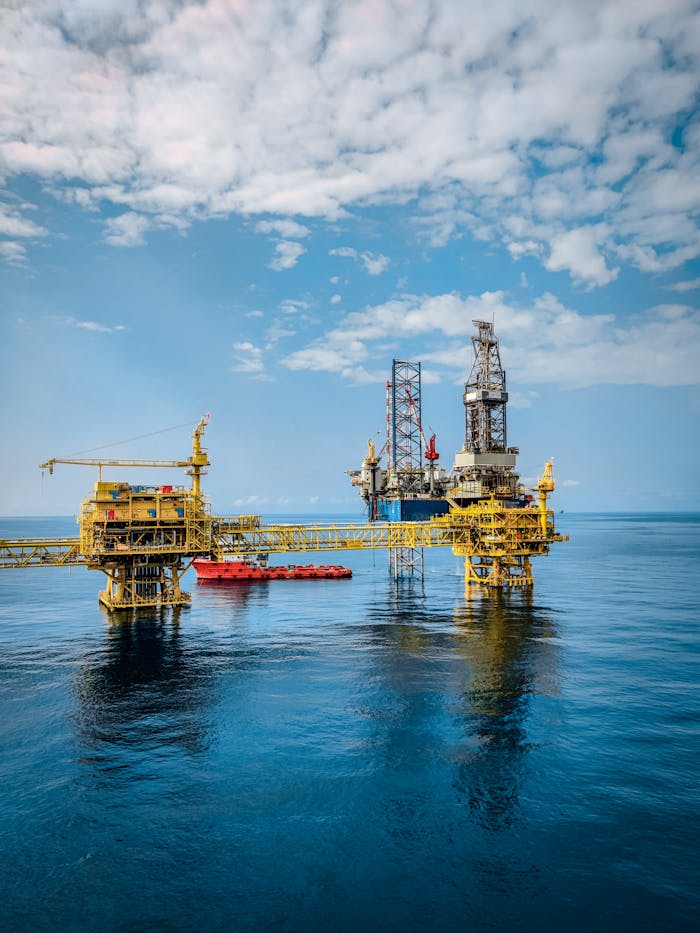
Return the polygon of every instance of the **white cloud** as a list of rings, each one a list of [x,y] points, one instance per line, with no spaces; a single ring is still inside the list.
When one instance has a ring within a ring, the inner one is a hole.
[[[309,235],[310,231],[308,227],[288,219],[281,219],[283,220],[261,221],[256,224],[255,228],[257,232],[268,234],[272,233],[280,236],[286,239],[300,238],[304,238]]]
[[[388,267],[390,260],[386,256],[366,251],[360,252],[351,247],[340,247],[329,251],[329,255],[350,258],[361,263],[369,274],[375,276],[381,274]]]
[[[605,236],[606,228],[601,225],[595,227],[582,227],[553,236],[551,240],[551,253],[544,265],[551,271],[569,270],[575,279],[593,285],[604,285],[615,279],[618,274],[618,269],[609,269],[598,245]]]
[[[152,225],[147,217],[132,212],[128,212],[113,218],[108,219],[105,226],[106,230],[104,237],[105,241],[115,246],[129,247],[143,245],[145,241],[144,233]]]
[[[231,366],[231,370],[237,372],[245,374],[261,381],[269,381],[269,377],[266,372],[263,357],[263,349],[248,341],[239,341],[233,343],[233,349],[235,352],[234,361]]]
[[[267,266],[274,271],[283,271],[294,267],[297,263],[301,255],[305,254],[306,250],[301,244],[294,241],[283,240],[276,245],[275,250],[275,255]]]
[[[46,228],[23,216],[17,207],[10,207],[0,201],[0,235],[11,239],[0,240],[0,257],[9,265],[20,267],[27,265],[27,247],[15,238],[32,239],[36,237],[42,237],[48,234]],[[26,209],[29,205],[23,205]]]
[[[91,321],[74,321],[76,327],[97,333],[111,333],[113,329],[107,326]]]
[[[187,229],[188,221],[176,213],[162,213],[150,215],[141,214],[134,212],[127,212],[116,217],[107,219],[105,225],[104,240],[111,245],[122,247],[132,247],[144,245],[146,241],[144,234],[151,229],[159,230],[174,228],[182,233]]]
[[[531,407],[540,393],[533,391],[514,391],[509,388],[509,397],[508,401],[511,408],[526,409]]]
[[[236,498],[233,503],[235,507],[257,506],[261,506],[269,503],[270,500],[266,497],[263,497],[254,494],[243,497]]]
[[[345,343],[341,346],[332,339],[328,341],[321,341],[304,349],[294,352],[283,361],[286,366],[293,370],[304,370],[337,372],[344,376],[352,376],[355,364],[359,363],[368,356],[368,352],[364,344],[359,340]]]
[[[294,329],[278,325],[270,326],[265,333],[266,341],[266,349],[270,349],[281,340],[295,335],[297,333]]]
[[[333,294],[330,299],[330,303],[334,305],[339,303],[343,300],[342,299],[341,295],[337,294]]]
[[[511,255],[515,259],[519,259],[527,255],[536,255],[540,254],[542,250],[540,244],[533,240],[526,240],[524,241],[515,241],[507,242],[506,246]]]
[[[695,279],[676,282],[668,287],[674,291],[683,292],[700,289],[700,277]]]
[[[580,485],[580,481],[573,479],[565,479],[567,480],[559,481],[559,485],[563,487],[576,487]]]
[[[4,96],[0,130],[0,172],[8,181],[25,173],[87,210],[125,211],[107,224],[106,241],[117,246],[142,244],[148,224],[181,227],[199,218],[267,215],[258,228],[289,243],[306,235],[298,217],[338,218],[371,205],[417,205],[417,223],[435,247],[468,229],[476,238],[504,241],[516,256],[519,247],[592,286],[606,282],[615,274],[612,257],[653,272],[655,262],[672,269],[700,252],[696,217],[700,204],[698,124],[692,108],[698,92],[698,12],[695,0],[656,0],[583,3],[578,0],[476,3],[461,0],[337,3],[326,0],[248,4],[219,0],[103,0],[43,0],[42,4],[5,3],[0,53],[0,82]],[[504,223],[507,216],[518,215],[532,231],[516,238]],[[372,275],[385,269],[386,257],[359,254]],[[290,268],[297,256],[284,246],[274,268]],[[681,145],[671,145],[675,125],[683,123]]]
[[[28,237],[45,236],[48,232],[45,228],[22,216],[17,212],[0,203],[0,235],[10,237]]]
[[[562,305],[553,295],[544,294],[525,307],[510,303],[503,292],[485,292],[479,296],[463,297],[456,293],[433,296],[409,295],[347,315],[321,338],[281,360],[290,369],[334,372],[357,383],[367,374],[372,381],[376,372],[364,368],[367,364],[384,360],[391,348],[410,358],[414,356],[450,377],[464,374],[472,362],[470,339],[474,319],[494,320],[508,363],[509,378],[520,388],[520,407],[529,405],[537,395],[521,387],[530,385],[553,384],[572,389],[604,384],[690,385],[700,383],[700,312],[686,305],[660,305],[625,321],[608,314],[583,315]]]
[[[281,302],[279,307],[281,312],[287,314],[296,314],[308,310],[309,306],[308,302],[302,300],[286,299]]]
[[[14,241],[0,241],[0,255],[9,265],[20,266],[26,265],[27,261],[26,247],[22,244]]]
[[[126,330],[125,326],[120,324],[110,325],[95,321],[78,319],[72,316],[55,316],[51,319],[64,326],[74,327],[78,329],[85,330],[93,333],[108,334],[121,332]]]

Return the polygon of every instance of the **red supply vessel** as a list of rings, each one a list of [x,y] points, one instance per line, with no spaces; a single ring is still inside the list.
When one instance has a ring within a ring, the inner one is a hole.
[[[253,558],[248,560],[238,559],[222,561],[195,559],[193,563],[199,583],[228,583],[276,580],[316,579],[339,579],[352,577],[352,572],[349,568],[339,565],[268,565],[265,561]]]

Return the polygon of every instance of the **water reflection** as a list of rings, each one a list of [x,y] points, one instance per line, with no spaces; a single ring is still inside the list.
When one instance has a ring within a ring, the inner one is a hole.
[[[240,581],[233,583],[229,582],[209,581],[204,582],[198,581],[193,585],[197,588],[197,599],[204,605],[209,606],[215,611],[229,606],[239,611],[247,609],[253,596],[258,604],[265,602],[269,594],[268,589],[269,583],[265,581],[246,582]]]
[[[372,640],[378,645],[395,645],[407,651],[420,651],[440,643],[452,628],[452,617],[437,609],[426,594],[423,582],[419,576],[398,581],[388,580],[385,593],[368,606],[365,614]]]
[[[455,657],[453,649],[453,620],[451,614],[437,610],[425,596],[420,581],[404,581],[399,587],[389,581],[384,596],[368,606],[366,634],[363,641],[372,647],[370,674],[372,689],[366,690],[367,704],[360,712],[371,722],[368,739],[373,764],[383,769],[385,777],[377,782],[385,789],[378,797],[382,810],[378,821],[400,845],[431,845],[435,831],[434,803],[441,792],[439,776],[445,759],[445,719],[451,715],[452,698],[464,680],[464,663]]]
[[[462,715],[467,738],[460,752],[455,785],[467,801],[474,819],[486,829],[497,830],[510,825],[517,817],[520,789],[528,769],[528,755],[534,746],[527,728],[533,697],[557,691],[557,659],[556,628],[546,610],[534,605],[531,592],[517,592],[468,597],[455,611],[456,649],[468,664],[468,680],[463,694]]]
[[[96,753],[85,757],[96,762],[124,766],[123,754],[131,761],[149,756],[163,757],[171,751],[197,753],[207,746],[209,733],[206,712],[210,704],[211,672],[204,653],[194,656],[184,649],[180,631],[180,610],[173,609],[109,620],[103,649],[98,658],[85,665],[75,679],[74,688],[78,701],[75,717],[79,737]]]
[[[364,712],[374,720],[373,743],[388,769],[424,770],[428,776],[444,758],[454,761],[453,787],[468,807],[474,823],[492,832],[508,827],[518,818],[521,789],[529,771],[528,759],[538,740],[532,736],[530,721],[534,697],[557,693],[558,650],[555,626],[548,611],[534,602],[531,593],[472,594],[449,613],[433,610],[418,588],[389,589],[385,602],[374,605],[369,612],[370,636],[376,647],[374,670],[379,687],[375,704]],[[421,804],[417,797],[411,806],[406,800],[396,801],[395,821],[407,832],[406,812],[414,817]],[[426,786],[425,798],[435,791]]]

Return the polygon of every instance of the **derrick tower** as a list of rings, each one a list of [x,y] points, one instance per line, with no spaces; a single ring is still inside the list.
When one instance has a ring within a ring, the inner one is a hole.
[[[378,454],[372,439],[368,443],[368,452],[363,461],[361,469],[347,471],[366,503],[370,521],[400,523],[424,521],[448,511],[449,505],[444,496],[450,480],[438,465],[439,455],[435,448],[435,433],[426,438],[421,419],[421,363],[393,359],[391,380],[386,382],[386,440]],[[423,570],[423,549],[401,546],[389,553],[390,570],[395,577],[412,575]],[[381,467],[381,457],[386,454],[386,470]]]
[[[463,398],[465,409],[465,443],[455,457],[454,470],[455,487],[449,495],[459,502],[481,499],[493,495],[501,499],[517,499],[519,475],[515,471],[518,447],[507,447],[507,401],[506,374],[501,363],[498,339],[494,336],[494,325],[489,322],[474,320],[478,333],[472,337],[474,359],[465,387]]]
[[[423,482],[421,424],[421,364],[394,359],[392,363],[392,380],[387,385],[387,446],[389,472],[393,471],[394,488],[400,498],[420,493]],[[388,551],[390,573],[396,578],[403,576],[423,575],[424,569],[423,549],[403,547]]]
[[[453,506],[452,515],[471,524],[469,545],[455,548],[455,553],[465,557],[465,577],[467,582],[499,587],[506,585],[529,587],[533,582],[530,557],[537,552],[530,543],[534,532],[548,540],[555,540],[554,524],[549,525],[546,498],[553,488],[551,460],[537,486],[538,504],[533,504],[534,490],[526,490],[519,483],[519,475],[515,470],[519,448],[507,445],[507,384],[493,323],[473,320],[477,332],[472,338],[474,357],[463,395],[465,410],[465,443],[456,455],[453,472],[454,486],[446,495]],[[535,509],[539,514],[539,528],[533,524]]]
[[[506,387],[506,376],[501,364],[498,340],[494,336],[493,324],[481,321],[473,321],[479,333],[472,337],[475,359],[468,379],[465,385],[464,401],[466,413],[466,427],[465,436],[468,449],[475,452],[484,451],[504,451],[506,447],[506,424],[507,416],[506,405],[508,398]]]
[[[449,507],[444,495],[451,482],[444,469],[439,467],[435,433],[427,438],[423,428],[421,406],[421,363],[394,359],[392,363],[392,379],[386,382],[386,439],[380,451],[376,451],[374,441],[369,440],[367,453],[360,469],[347,472],[366,504],[370,521],[406,522],[425,521],[438,514],[444,514]],[[386,455],[386,469],[380,463]]]
[[[394,471],[397,493],[404,494],[420,491],[423,477],[422,462],[421,413],[421,364],[394,359],[392,365],[392,380],[387,385],[387,444],[389,469]]]

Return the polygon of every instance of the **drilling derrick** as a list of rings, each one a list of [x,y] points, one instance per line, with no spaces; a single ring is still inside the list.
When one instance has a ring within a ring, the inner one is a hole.
[[[465,388],[463,399],[465,407],[465,443],[455,457],[454,472],[455,487],[450,491],[450,497],[461,505],[493,495],[499,498],[517,500],[519,475],[514,471],[519,448],[507,446],[507,402],[506,375],[501,364],[498,340],[495,336],[492,322],[473,321],[479,333],[472,337],[474,360]]]
[[[508,398],[505,373],[501,364],[498,342],[493,333],[493,325],[482,321],[473,321],[480,333],[472,338],[475,354],[475,358],[469,378],[465,385],[464,401],[466,416],[465,443],[469,451],[506,451],[506,405]]]
[[[388,387],[388,399],[389,409],[387,421],[389,426],[388,445],[388,454],[390,478],[395,492],[399,497],[421,492],[423,476],[422,463],[422,446],[420,424],[421,398],[421,364],[394,359],[392,369],[392,379]]]
[[[468,532],[454,549],[455,553],[465,557],[465,577],[467,584],[479,584],[496,588],[507,586],[528,587],[533,585],[530,557],[548,553],[550,542],[568,540],[555,532],[552,510],[547,509],[547,495],[554,490],[551,460],[547,464],[544,473],[537,486],[538,502],[534,503],[534,490],[527,490],[519,485],[519,475],[515,470],[518,447],[507,447],[507,401],[506,375],[501,364],[499,345],[492,323],[474,320],[478,332],[472,339],[474,358],[463,396],[465,408],[465,443],[455,457],[453,476],[454,486],[446,493],[451,505],[450,517],[456,523],[463,523]]]
[[[421,364],[393,359],[391,381],[386,382],[386,441],[377,456],[372,440],[360,470],[348,471],[354,485],[359,486],[360,494],[367,504],[369,521],[402,522],[419,522],[447,512],[449,505],[443,496],[450,480],[437,464],[439,456],[435,448],[435,434],[426,439],[421,420]],[[394,577],[411,576],[418,571],[422,574],[423,550],[413,547],[397,547],[389,552],[389,566]],[[386,453],[386,469],[381,469],[381,456]]]
[[[421,380],[421,364],[393,359],[392,378],[388,393],[388,403],[390,407],[387,420],[390,430],[388,438],[389,482],[399,502],[407,496],[420,493],[423,477],[421,459],[422,449],[420,429]],[[401,576],[412,576],[418,572],[422,578],[424,570],[423,549],[409,547],[388,550],[389,571],[396,579]]]

